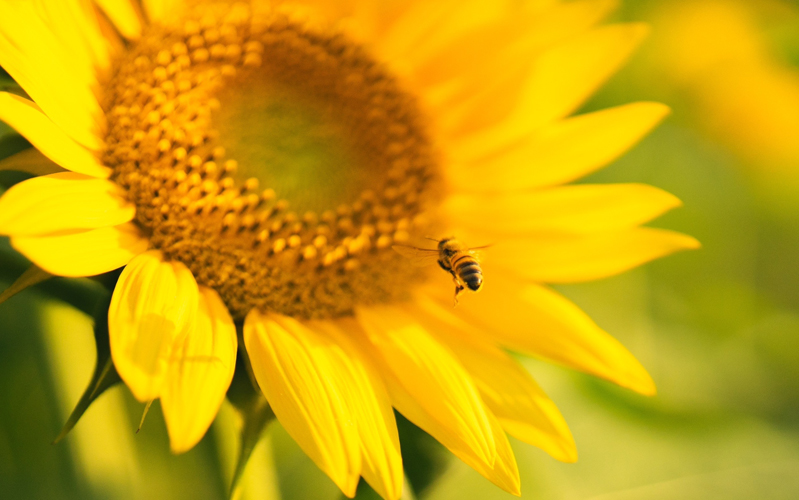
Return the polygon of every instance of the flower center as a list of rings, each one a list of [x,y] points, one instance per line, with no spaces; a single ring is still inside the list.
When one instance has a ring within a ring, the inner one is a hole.
[[[229,86],[228,90],[237,89],[223,99],[221,107],[214,118],[219,134],[219,142],[225,145],[226,153],[238,161],[237,177],[244,181],[251,177],[258,178],[262,185],[270,186],[282,197],[291,200],[291,207],[298,211],[319,211],[357,197],[374,179],[376,172],[360,168],[359,153],[351,131],[344,130],[341,123],[319,104],[305,101],[304,96],[287,88],[264,82],[259,85]]]
[[[189,266],[199,283],[216,289],[236,317],[243,317],[253,308],[306,318],[326,318],[350,314],[356,305],[403,299],[416,276],[390,246],[430,230],[427,216],[440,190],[438,167],[414,99],[401,90],[395,79],[360,48],[339,35],[310,30],[275,13],[254,17],[245,6],[205,8],[176,31],[154,26],[117,61],[104,107],[109,124],[104,161],[114,168],[113,179],[125,188],[137,208],[137,222],[150,236],[152,246]]]

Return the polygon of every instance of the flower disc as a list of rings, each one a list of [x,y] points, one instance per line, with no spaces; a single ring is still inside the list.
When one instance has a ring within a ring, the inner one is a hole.
[[[113,179],[125,189],[137,208],[137,222],[149,233],[152,246],[189,267],[199,283],[217,290],[235,317],[242,317],[253,308],[304,318],[327,318],[350,314],[355,305],[384,302],[406,295],[414,276],[391,246],[427,229],[427,213],[440,186],[438,167],[415,100],[362,48],[337,34],[311,29],[275,13],[254,17],[247,7],[206,6],[178,30],[153,26],[117,60],[105,106],[109,124],[104,161],[114,168]]]

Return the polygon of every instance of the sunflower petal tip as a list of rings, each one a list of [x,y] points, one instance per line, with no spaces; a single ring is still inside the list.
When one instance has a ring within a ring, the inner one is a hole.
[[[557,441],[558,448],[550,451],[550,455],[557,460],[564,463],[576,463],[578,460],[578,452],[573,438],[570,434],[566,436],[561,436]]]
[[[146,403],[158,398],[158,392],[149,387],[145,387],[140,381],[136,380],[130,383],[125,382],[134,398],[141,403]],[[140,428],[135,432],[139,433]]]
[[[636,377],[636,379],[627,384],[628,388],[644,396],[651,397],[655,396],[657,392],[656,384],[649,374],[645,370]]]
[[[642,103],[646,105],[652,110],[654,114],[658,115],[661,120],[671,115],[672,111],[671,107],[663,103],[652,101],[645,101]]]
[[[345,477],[339,478],[335,481],[344,495],[348,498],[354,498],[356,494],[359,482],[360,476],[357,474],[347,474]]]
[[[564,447],[563,451],[564,453],[562,457],[559,460],[564,463],[576,463],[579,457],[577,450],[572,442],[572,446],[568,447]]]
[[[699,249],[703,246],[700,241],[693,237],[688,235],[682,235],[681,241],[677,242],[677,247],[675,251],[684,250],[694,250]]]
[[[702,243],[698,240],[694,238],[691,238],[692,242],[692,246],[691,249],[698,249],[702,248]]]
[[[517,497],[521,497],[521,488],[520,479],[517,473],[513,478],[511,484],[507,484],[503,489],[512,495]]]
[[[694,237],[682,233],[666,230],[655,230],[661,233],[663,239],[662,242],[665,246],[663,248],[663,252],[659,257],[664,257],[678,252],[690,250],[696,250],[702,247],[701,243]]]
[[[170,444],[170,450],[172,454],[177,455],[184,453],[194,446],[187,446],[186,443],[183,443],[171,441]]]
[[[638,392],[645,396],[652,397],[656,396],[657,394],[657,388],[653,380],[651,383],[646,385],[641,388]]]
[[[578,461],[578,457],[575,453],[574,455],[570,455],[566,457],[562,460],[560,460],[561,462],[571,464],[575,463]]]
[[[657,392],[656,385],[653,379],[649,373],[640,362],[627,351],[627,359],[623,366],[618,366],[614,374],[607,378],[609,380],[622,387],[633,391],[644,396],[654,397]]]
[[[636,117],[640,124],[642,130],[648,132],[654,129],[668,117],[672,113],[672,109],[667,105],[660,102],[652,101],[639,101],[621,106],[630,111],[632,117]]]
[[[393,478],[387,477],[384,481],[381,489],[379,490],[373,487],[385,500],[401,500],[403,497],[403,486],[404,488],[403,480],[404,478],[402,465],[400,461],[399,467],[397,468]]]

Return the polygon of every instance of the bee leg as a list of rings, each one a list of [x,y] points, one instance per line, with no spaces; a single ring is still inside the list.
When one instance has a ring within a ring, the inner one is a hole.
[[[454,303],[453,307],[457,306],[459,302],[458,300],[458,296],[464,289],[464,287],[458,283],[456,286],[454,297]]]

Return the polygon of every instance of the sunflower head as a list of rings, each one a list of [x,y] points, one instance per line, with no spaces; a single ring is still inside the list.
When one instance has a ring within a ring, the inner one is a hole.
[[[416,281],[390,246],[409,239],[411,233],[430,230],[425,215],[440,194],[440,172],[416,99],[402,89],[395,78],[363,49],[339,33],[312,30],[272,11],[255,17],[247,6],[226,7],[214,5],[200,7],[176,29],[153,25],[114,61],[104,107],[108,128],[103,162],[115,169],[111,178],[126,190],[128,199],[136,205],[136,220],[165,257],[186,263],[200,284],[216,289],[235,316],[242,318],[255,307],[305,319],[350,316],[356,304],[372,304],[407,298],[409,285]]]

